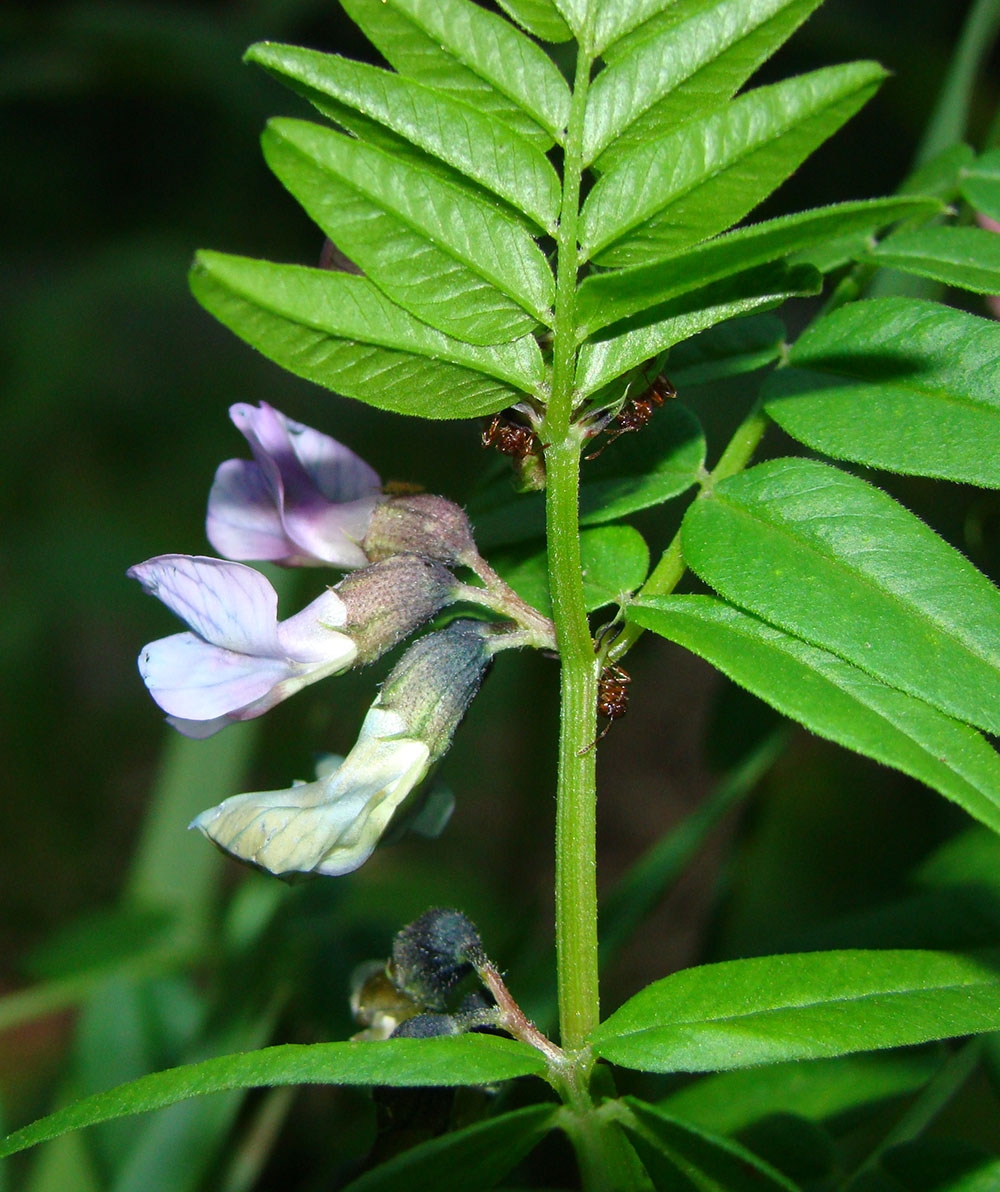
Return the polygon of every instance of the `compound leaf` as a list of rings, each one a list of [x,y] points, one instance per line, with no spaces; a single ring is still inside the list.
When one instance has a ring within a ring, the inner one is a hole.
[[[823,453],[899,472],[933,476],[1000,489],[1000,453],[992,446],[1000,442],[1000,326],[995,322],[928,301],[903,298],[880,298],[846,305],[814,323],[791,348],[790,367],[768,377],[764,389],[767,413],[789,434]]]
[[[390,299],[444,333],[479,344],[518,339],[546,319],[554,294],[554,278],[544,257],[523,226],[430,173],[338,132],[303,121],[271,120],[262,140],[268,165],[322,229]]]
[[[362,1085],[429,1086],[485,1084],[526,1075],[542,1075],[546,1062],[536,1050],[513,1040],[478,1033],[420,1039],[395,1039],[382,1042],[337,1042],[306,1045],[288,1044],[225,1056],[162,1071],[78,1101],[8,1136],[0,1144],[0,1158],[88,1125],[158,1108],[195,1096],[232,1089],[308,1083]]]
[[[227,327],[270,359],[297,375],[376,407],[431,418],[473,417],[494,412],[517,400],[520,392],[541,383],[542,360],[533,336],[510,344],[477,347],[445,336],[393,304],[369,280],[344,273],[259,261],[209,252],[198,253],[190,282],[196,298]]]
[[[608,170],[634,149],[668,132],[678,124],[704,114],[728,100],[749,77],[785,41],[821,0],[717,0],[714,6],[642,42],[597,75],[588,97],[584,134],[584,163],[595,162],[600,171]]]
[[[898,220],[922,216],[931,217],[942,209],[937,200],[920,198],[893,198],[843,203],[749,225],[659,261],[590,275],[579,286],[577,312],[581,328],[589,333],[709,283],[802,252],[811,247],[848,234],[867,235]]]
[[[1000,732],[1000,591],[958,552],[894,499],[865,481],[818,461],[778,458],[718,483],[710,498],[697,501],[687,510],[682,527],[683,557],[698,575],[726,598],[809,643],[835,653],[870,674],[963,721],[993,733]]]
[[[297,91],[336,121],[345,107],[382,126],[504,199],[545,231],[553,230],[560,201],[560,184],[552,166],[537,147],[502,122],[441,91],[386,70],[333,55],[276,43],[257,43],[245,55]]]
[[[865,259],[874,263],[932,279],[943,284],[985,294],[1000,294],[1000,236],[993,232],[973,227],[932,226],[920,229],[897,232],[869,251]]]
[[[723,230],[744,216],[785,180],[814,149],[835,132],[874,92],[885,73],[876,63],[859,62],[825,69],[757,89],[635,151],[597,181],[581,212],[581,246],[584,257],[606,266],[638,264],[667,255]]]
[[[389,61],[402,74],[451,95],[504,122],[544,151],[562,137],[569,110],[569,88],[549,55],[506,20],[466,0],[343,0],[343,7]]]
[[[717,963],[684,970],[647,986],[601,1024],[592,1037],[593,1051],[611,1062],[648,1072],[719,1071],[789,1060],[819,1058],[996,1030],[1000,1022],[1000,974],[991,960],[927,951],[878,951],[853,950],[771,956]]]
[[[995,831],[1000,832],[1000,758],[979,733],[912,696],[887,685],[839,657],[811,645],[707,595],[645,599],[628,606],[628,619],[688,648],[781,712],[818,734],[912,776],[942,793]]]

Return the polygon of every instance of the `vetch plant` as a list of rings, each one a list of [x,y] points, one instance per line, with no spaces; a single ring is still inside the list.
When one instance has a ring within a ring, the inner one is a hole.
[[[328,239],[319,265],[278,264],[209,251],[198,253],[190,280],[196,299],[241,339],[293,374],[392,414],[428,419],[477,419],[482,444],[512,464],[498,479],[491,454],[470,514],[444,496],[390,489],[350,448],[262,403],[230,409],[253,457],[222,463],[208,497],[207,537],[223,558],[163,554],[129,572],[189,626],[144,648],[139,666],[150,693],[181,733],[205,738],[326,680],[402,647],[343,761],[287,788],[218,798],[191,825],[232,856],[278,877],[350,880],[384,839],[420,812],[434,772],[497,653],[534,648],[559,661],[560,703],[554,833],[557,1030],[532,1021],[463,912],[431,908],[354,978],[355,1039],[248,1051],[167,1070],[71,1105],[9,1137],[5,1154],[81,1126],[213,1091],[304,1082],[373,1086],[396,1122],[427,1109],[402,1088],[499,1087],[467,1117],[450,1091],[434,1099],[430,1135],[354,1178],[350,1189],[496,1187],[553,1131],[569,1139],[578,1166],[571,1185],[603,1189],[917,1188],[880,1167],[893,1142],[910,1142],[978,1069],[978,1041],[943,1056],[913,1114],[859,1166],[802,1174],[789,1146],[735,1139],[712,1102],[788,1073],[790,1064],[1000,1032],[1000,970],[994,953],[862,945],[724,960],[665,975],[606,1014],[599,1003],[595,756],[635,691],[623,660],[648,631],[686,648],[807,730],[927,784],[991,832],[1000,831],[1000,761],[988,737],[1000,734],[1000,590],[959,551],[862,470],[1000,489],[1000,328],[977,296],[1000,294],[1000,240],[980,222],[1000,217],[1000,162],[939,136],[901,190],[754,222],[753,211],[874,95],[886,72],[871,61],[832,66],[763,86],[749,80],[819,5],[808,0],[499,0],[504,16],[470,0],[341,0],[389,66],[286,45],[258,43],[246,57],[311,102],[325,122],[272,119],[262,138],[267,163]],[[709,445],[684,386],[735,376],[757,396]],[[252,562],[335,571],[305,608],[280,617],[278,592]],[[606,914],[605,950],[643,917],[652,869],[675,863],[655,854]],[[651,545],[621,520],[671,502],[676,533],[652,519]],[[792,342],[773,310],[803,297],[814,317]],[[717,1074],[685,1086],[631,1085],[628,1072]],[[905,292],[914,279],[961,292],[956,306]],[[764,436],[775,425],[803,451],[775,456]],[[977,7],[971,31],[991,26]]]

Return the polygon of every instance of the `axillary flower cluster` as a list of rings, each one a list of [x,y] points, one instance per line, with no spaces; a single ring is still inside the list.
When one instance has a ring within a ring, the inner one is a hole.
[[[150,693],[176,729],[190,737],[204,738],[235,722],[256,718],[306,685],[373,661],[411,636],[446,606],[459,602],[478,605],[501,619],[459,618],[414,640],[390,673],[362,723],[358,740],[341,764],[316,780],[281,790],[239,794],[202,813],[191,824],[232,856],[278,875],[347,873],[364,863],[396,814],[419,801],[418,789],[448,747],[495,654],[506,647],[554,645],[552,623],[520,599],[478,554],[465,512],[443,497],[423,493],[387,495],[377,474],[347,447],[264,404],[236,404],[229,414],[250,445],[253,460],[229,459],[219,467],[210,493],[206,525],[209,542],[224,558],[172,554],[154,557],[127,572],[187,623],[188,629],[145,646],[138,665]],[[268,580],[242,560],[349,570],[298,613],[279,621],[277,592]],[[468,568],[480,582],[466,584],[455,575]]]

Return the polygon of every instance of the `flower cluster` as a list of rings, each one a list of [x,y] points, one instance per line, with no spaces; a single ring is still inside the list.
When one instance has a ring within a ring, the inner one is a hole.
[[[253,460],[228,460],[218,468],[208,502],[207,537],[225,559],[174,554],[159,556],[131,568],[129,574],[187,623],[188,630],[151,642],[141,653],[138,666],[150,693],[179,732],[205,738],[231,723],[256,717],[308,684],[374,660],[413,634],[444,607],[458,600],[477,602],[509,618],[506,624],[461,618],[414,641],[393,669],[361,726],[359,738],[341,765],[314,781],[282,790],[237,795],[199,815],[192,825],[233,856],[278,875],[346,873],[366,861],[389,823],[445,752],[495,652],[512,644],[548,644],[552,626],[512,593],[478,554],[467,518],[459,506],[431,494],[386,495],[377,474],[348,448],[264,405],[231,407],[231,418],[250,444]],[[352,569],[294,616],[279,621],[277,592],[265,577],[242,560]],[[452,571],[471,567],[485,586],[462,584]]]

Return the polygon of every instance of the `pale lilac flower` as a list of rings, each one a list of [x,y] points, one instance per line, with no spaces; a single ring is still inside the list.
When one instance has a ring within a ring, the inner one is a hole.
[[[187,623],[190,629],[148,644],[139,657],[140,672],[152,696],[181,733],[199,738],[210,735],[231,722],[254,718],[308,684],[351,667],[358,655],[357,644],[343,629],[347,622],[347,608],[338,593],[329,589],[299,613],[279,623],[277,616],[277,595],[271,584],[258,572],[242,564],[204,557],[165,554],[133,567],[127,572]]]
[[[368,559],[361,547],[373,511],[381,496],[381,480],[372,468],[353,452],[330,437],[294,421],[263,402],[257,407],[242,403],[231,406],[230,416],[250,445],[254,461],[231,459],[219,466],[209,497],[206,527],[209,540],[222,555],[232,559],[270,561],[288,566],[324,564],[347,568],[364,566]]]
[[[491,628],[481,623],[460,620],[417,641],[394,668],[366,716],[356,743],[340,766],[314,782],[295,785],[288,789],[237,795],[200,814],[191,825],[233,856],[277,875],[304,873],[339,875],[356,869],[369,857],[393,817],[448,748],[454,732],[478,688],[491,657]]]

